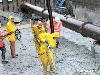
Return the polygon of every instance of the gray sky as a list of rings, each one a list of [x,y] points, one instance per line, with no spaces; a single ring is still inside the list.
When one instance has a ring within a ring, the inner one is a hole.
[[[0,0],[1,3],[3,1],[1,0]]]

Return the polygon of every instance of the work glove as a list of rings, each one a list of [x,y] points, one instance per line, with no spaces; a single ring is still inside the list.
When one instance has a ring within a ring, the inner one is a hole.
[[[37,35],[34,34],[34,38],[37,38]]]
[[[50,45],[49,44],[48,49],[52,49],[52,46]]]
[[[12,32],[7,32],[9,33],[5,34],[5,38],[6,37],[12,34]]]

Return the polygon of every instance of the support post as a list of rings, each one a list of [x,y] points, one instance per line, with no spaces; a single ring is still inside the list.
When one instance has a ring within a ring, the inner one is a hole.
[[[46,3],[47,9],[48,7],[49,18],[50,22],[51,34],[54,33],[54,29],[53,22],[52,11],[50,3],[50,0],[45,0],[48,1]]]

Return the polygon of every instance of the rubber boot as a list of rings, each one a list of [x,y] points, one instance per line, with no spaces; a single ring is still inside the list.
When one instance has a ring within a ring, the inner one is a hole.
[[[48,56],[49,54],[49,58],[50,70],[52,73],[55,73],[55,61],[54,54],[53,50],[50,50]]]
[[[43,75],[46,75],[47,73],[47,65],[43,64]]]

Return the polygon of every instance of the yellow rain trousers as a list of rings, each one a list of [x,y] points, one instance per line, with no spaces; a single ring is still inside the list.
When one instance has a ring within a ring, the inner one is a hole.
[[[8,41],[15,41],[15,30],[16,30],[13,22],[9,16],[8,21],[6,27],[6,32],[9,32],[7,33],[11,32],[12,34],[7,36],[6,39]]]
[[[50,70],[54,72],[55,72],[55,62],[54,55],[54,51],[53,51],[56,46],[56,38],[54,37],[58,37],[58,33],[57,32],[52,34],[47,33],[45,32],[45,28],[43,27],[39,29],[39,27],[38,29],[36,25],[35,25],[33,26],[32,27],[32,33],[36,35],[38,37],[34,37],[33,40],[34,40],[37,51],[38,54],[42,64],[43,68],[43,75],[46,75],[47,71],[47,68],[49,64],[50,66]],[[52,48],[50,49],[48,48],[49,44]],[[48,41],[48,43],[47,45],[45,41]],[[38,41],[39,39],[40,43]]]

